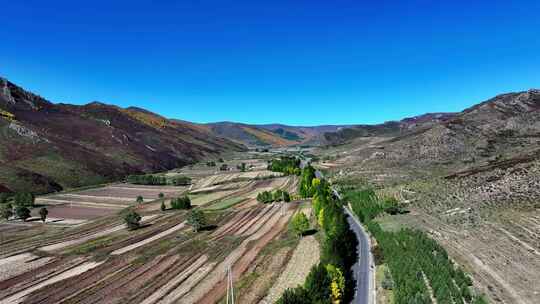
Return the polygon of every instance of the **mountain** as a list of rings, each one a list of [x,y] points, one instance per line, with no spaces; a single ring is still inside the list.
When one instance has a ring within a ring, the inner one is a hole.
[[[5,79],[0,79],[0,171],[0,191],[12,191],[31,190],[35,192],[47,192],[116,180],[132,173],[152,172],[180,167],[223,152],[245,150],[244,146],[221,137],[216,136],[206,128],[186,122],[168,119],[143,109],[132,107],[125,109],[99,102],[93,102],[82,106],[66,104],[55,104],[35,94],[28,92]]]
[[[428,113],[422,115],[403,119],[400,121],[390,121],[382,124],[370,125],[357,125],[350,127],[341,128],[334,132],[326,132],[323,136],[325,144],[335,145],[342,144],[353,139],[363,137],[372,137],[376,136],[383,137],[391,137],[406,133],[412,130],[420,129],[432,126],[438,123],[446,121],[454,117],[455,113]]]
[[[242,143],[248,146],[281,146],[304,145],[319,145],[324,141],[323,134],[330,132],[335,132],[346,126],[331,125],[315,126],[303,127],[305,126],[291,126],[279,124],[254,125],[231,122],[218,122],[214,123],[204,124],[215,134]]]
[[[411,173],[415,170],[423,170],[431,166],[439,166],[442,171],[466,171],[474,168],[491,167],[516,162],[536,160],[540,150],[540,90],[532,89],[528,91],[500,95],[458,113],[429,114],[415,118],[373,126],[361,126],[324,135],[328,141],[342,146],[341,150],[354,151],[348,157],[363,166],[377,164],[384,167],[410,168]]]

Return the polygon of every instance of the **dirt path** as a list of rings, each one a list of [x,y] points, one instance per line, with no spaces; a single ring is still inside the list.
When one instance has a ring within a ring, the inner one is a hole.
[[[265,298],[259,303],[264,304],[268,304],[275,303],[287,288],[293,288],[303,284],[312,266],[318,263],[320,259],[320,246],[314,236],[308,236],[301,239],[286,267],[270,290]]]

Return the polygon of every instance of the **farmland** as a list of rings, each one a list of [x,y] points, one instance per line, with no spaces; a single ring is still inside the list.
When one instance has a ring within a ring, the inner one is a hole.
[[[62,192],[38,197],[30,219],[24,222],[16,219],[0,222],[1,243],[0,262],[0,303],[117,303],[124,302],[152,304],[157,303],[213,303],[221,301],[227,292],[226,269],[231,268],[235,289],[242,290],[241,299],[243,303],[256,303],[262,300],[271,288],[275,298],[282,292],[288,278],[280,279],[280,286],[272,287],[273,280],[282,269],[295,269],[296,263],[290,263],[288,257],[296,261],[309,252],[310,259],[301,265],[293,282],[301,283],[312,265],[319,259],[312,251],[318,251],[318,244],[314,237],[299,241],[289,230],[289,221],[295,213],[307,210],[308,202],[293,200],[289,203],[278,202],[265,204],[256,201],[259,192],[280,189],[290,192],[294,197],[299,177],[266,171],[266,159],[227,160],[232,169],[221,172],[202,164],[162,173],[166,176],[183,175],[193,179],[190,186],[155,186],[115,183],[94,188]],[[207,221],[205,229],[195,232],[188,223],[189,210],[171,209],[170,199],[186,195],[190,198],[194,209],[203,210]],[[132,210],[141,215],[140,229],[128,230],[122,218],[127,210]],[[49,215],[45,223],[39,221],[38,209],[43,206],[49,209]],[[252,164],[244,173],[235,169],[235,161]],[[143,202],[136,202],[138,196],[143,196]],[[164,202],[165,210],[160,207]]]

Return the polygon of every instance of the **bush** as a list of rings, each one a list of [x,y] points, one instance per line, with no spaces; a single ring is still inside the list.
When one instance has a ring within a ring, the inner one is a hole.
[[[142,204],[144,201],[143,197],[141,196],[137,196],[136,201],[137,204]]]
[[[219,169],[221,171],[228,171],[228,165],[226,164],[222,164]]]
[[[8,202],[9,194],[7,193],[0,193],[0,204],[4,204]]]
[[[204,214],[201,210],[197,209],[196,209],[189,212],[187,220],[188,225],[192,226],[193,230],[197,232],[201,230],[202,228],[206,226],[206,218]]]
[[[124,220],[129,230],[134,230],[140,227],[141,216],[133,210],[129,210],[124,216]]]
[[[30,217],[30,209],[29,209],[26,207],[22,206],[18,206],[17,208],[16,206],[16,210],[15,212],[17,217],[23,220],[24,221]]]
[[[162,201],[161,206],[160,207],[161,211],[166,211],[166,207],[167,209],[165,202],[166,201]]]
[[[182,196],[184,197],[175,198],[171,200],[171,208],[174,209],[190,209],[191,207],[191,202],[189,197],[187,196]]]
[[[210,161],[205,164],[209,167],[215,167],[216,165],[217,164],[213,161]]]
[[[12,204],[1,204],[0,207],[0,217],[5,219],[8,220],[9,220],[9,218],[13,216]]]
[[[307,290],[302,287],[298,287],[294,289],[286,289],[283,294],[281,298],[275,303],[277,304],[311,304],[315,302],[311,299],[311,295]]]
[[[292,227],[295,232],[298,236],[302,236],[309,228],[309,221],[306,216],[303,212],[299,212],[293,217],[292,222]]]
[[[163,197],[164,199],[164,194],[163,193],[159,193],[158,198],[162,199]]]

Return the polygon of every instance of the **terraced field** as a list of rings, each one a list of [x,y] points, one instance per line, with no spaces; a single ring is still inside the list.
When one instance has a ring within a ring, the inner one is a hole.
[[[205,210],[210,227],[195,233],[186,222],[187,210],[159,210],[162,201],[168,202],[168,198],[182,195],[189,190],[184,187],[160,187],[118,184],[75,192],[57,194],[38,198],[39,204],[47,204],[53,214],[59,217],[71,210],[71,219],[81,218],[85,221],[75,225],[54,225],[35,222],[23,223],[19,221],[0,222],[0,231],[3,235],[0,256],[0,304],[15,303],[179,303],[214,303],[220,301],[226,293],[226,269],[231,266],[235,282],[241,282],[251,266],[269,258],[268,252],[262,254],[267,246],[287,237],[289,220],[298,209],[299,203],[260,204],[254,199],[260,191],[279,188],[293,190],[298,182],[296,177],[285,177],[258,179],[260,172],[231,172],[220,174],[219,179],[211,176],[199,177],[201,187],[193,187],[191,195],[194,207]],[[143,216],[141,228],[129,232],[123,222],[120,213],[128,206]],[[286,243],[282,253],[292,252],[296,243]],[[145,196],[145,203],[137,205],[133,204],[137,195]],[[90,214],[90,210],[106,210],[104,214]],[[158,199],[158,193],[165,193],[165,199]],[[222,181],[216,185],[212,180]],[[237,179],[240,173],[244,179]],[[278,267],[286,267],[282,262]],[[266,269],[267,274],[273,273]]]

